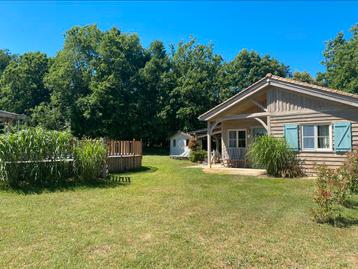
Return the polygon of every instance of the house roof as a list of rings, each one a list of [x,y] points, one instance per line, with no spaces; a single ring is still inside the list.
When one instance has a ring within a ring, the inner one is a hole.
[[[191,135],[199,137],[206,136],[207,134],[207,128],[205,128],[196,130],[190,132]],[[219,123],[218,125],[212,132],[213,134],[218,133],[222,132],[221,131],[221,126]]]
[[[171,138],[179,134],[180,134],[188,138],[191,138],[193,136],[191,134],[181,131],[177,131],[177,132],[170,136],[170,138]]]
[[[214,117],[218,114],[228,109],[234,105],[240,102],[253,94],[265,88],[270,85],[275,86],[296,92],[309,95],[320,98],[353,106],[358,108],[358,95],[345,92],[329,88],[307,83],[294,80],[273,75],[269,73],[264,77],[238,93],[225,101],[206,112],[198,117],[199,120],[207,121]]]

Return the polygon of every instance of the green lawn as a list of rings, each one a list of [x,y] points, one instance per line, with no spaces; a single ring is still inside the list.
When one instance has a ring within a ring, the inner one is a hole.
[[[280,268],[331,268],[358,267],[358,224],[343,228],[338,228],[313,222],[310,215],[312,204],[313,181],[306,179],[297,180],[279,179],[262,179],[225,175],[204,174],[200,169],[185,168],[190,162],[173,160],[163,156],[149,156],[144,158],[144,165],[152,169],[128,174],[132,177],[132,185],[120,185],[104,188],[90,188],[80,187],[62,191],[28,195],[12,192],[0,191],[0,268],[13,267],[45,267],[92,268],[115,267],[140,268],[260,268],[265,267]],[[358,219],[357,200],[352,207],[345,212],[349,217]]]

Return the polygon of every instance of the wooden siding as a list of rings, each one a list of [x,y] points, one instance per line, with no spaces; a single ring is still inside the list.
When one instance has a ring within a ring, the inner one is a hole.
[[[228,115],[236,115],[244,113],[250,113],[257,112],[261,109],[252,104],[251,100],[257,101],[263,105],[267,104],[267,109],[270,114],[267,118],[261,117],[267,123],[269,133],[274,136],[283,138],[284,124],[318,124],[322,123],[331,125],[340,121],[348,121],[352,123],[352,149],[358,149],[358,108],[340,103],[326,100],[322,98],[314,97],[274,86],[272,85],[256,94],[248,100],[236,105],[216,117],[219,118]],[[346,158],[346,154],[342,153],[337,153],[333,150],[329,151],[319,151],[305,152],[299,151],[298,156],[303,162],[303,167],[308,175],[315,173],[315,166],[321,164],[325,164],[332,168],[337,168],[342,165]],[[248,134],[252,136],[251,132],[251,128],[260,126],[260,123],[253,119],[247,119],[243,120],[230,120],[222,122],[222,156],[228,156],[228,129],[246,129]],[[334,150],[334,136],[332,138],[332,146]],[[299,130],[299,140],[302,137]],[[247,145],[251,142],[248,137]]]
[[[278,112],[298,111],[307,109],[308,110],[317,110],[317,108],[323,109],[340,108],[347,107],[343,105],[322,99],[316,98],[301,94],[294,93],[287,90],[282,89],[275,87],[271,87],[267,93],[267,107],[269,112],[280,113]]]
[[[314,124],[325,123],[332,124],[339,121],[348,121],[352,123],[352,145],[353,149],[358,149],[358,110],[347,107],[344,109],[339,109],[332,107],[332,112],[300,110],[299,114],[295,113],[284,113],[272,115],[270,121],[270,128],[272,136],[283,137],[284,128],[284,124],[288,123],[299,124]],[[343,164],[346,154],[338,154],[334,151],[326,152],[321,151],[319,152],[304,152],[300,151],[298,155],[302,161],[307,174],[310,174],[314,173],[314,167],[319,164],[325,164],[332,168],[337,168]],[[301,141],[301,132],[299,132],[299,138]],[[334,136],[332,141],[333,148],[334,141]],[[332,135],[334,135],[334,131]]]
[[[278,137],[283,137],[284,128],[284,124],[314,124],[325,123],[332,124],[339,121],[348,121],[352,123],[352,145],[353,149],[358,149],[358,109],[345,105],[301,94],[296,93],[283,89],[275,87],[271,87],[267,92],[267,98],[268,110],[271,114],[269,122],[269,129],[272,135]],[[332,168],[337,168],[343,164],[346,154],[338,154],[333,151],[327,152],[304,152],[300,151],[298,155],[302,161],[307,174],[311,174],[315,172],[314,167],[319,164],[325,164]],[[299,138],[301,141],[301,133],[299,130]],[[335,140],[333,136],[332,141],[332,147]]]

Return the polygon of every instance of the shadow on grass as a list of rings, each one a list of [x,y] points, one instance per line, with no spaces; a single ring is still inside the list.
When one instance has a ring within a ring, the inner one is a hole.
[[[7,192],[13,192],[21,194],[40,194],[46,192],[74,191],[78,189],[92,189],[96,188],[101,189],[106,188],[110,188],[130,186],[130,182],[123,182],[116,180],[116,178],[111,176],[118,176],[135,173],[143,172],[148,173],[154,172],[158,170],[158,168],[149,166],[145,166],[138,168],[119,173],[111,173],[108,177],[104,179],[100,179],[93,181],[81,181],[71,178],[60,184],[52,186],[29,186],[13,187],[8,185],[4,183],[0,183],[0,190]]]
[[[358,218],[350,217],[346,216],[342,216],[338,218],[334,221],[334,226],[341,228],[347,228],[353,226],[358,225]]]
[[[358,200],[351,199],[347,199],[344,203],[343,205],[347,208],[354,209],[358,209]]]
[[[149,166],[143,166],[138,168],[137,168],[121,172],[116,173],[116,172],[114,173],[110,173],[113,174],[117,175],[124,174],[128,174],[142,172],[151,173],[157,171],[158,169],[157,167]]]
[[[28,187],[30,186],[24,187],[12,187],[8,185],[4,184],[0,184],[0,190],[8,192],[14,192],[20,194],[37,194],[53,192],[72,191],[79,189],[110,188],[114,188],[120,186],[128,186],[128,183],[119,182],[113,181],[106,179],[99,179],[101,180],[87,182],[85,181],[79,181],[69,180],[60,185],[52,186],[44,186]]]
[[[169,156],[169,149],[157,148],[143,148],[143,155],[147,155],[164,156]]]

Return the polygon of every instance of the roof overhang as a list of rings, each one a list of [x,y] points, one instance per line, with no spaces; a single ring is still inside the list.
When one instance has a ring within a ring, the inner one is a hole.
[[[0,111],[0,119],[18,120],[25,119],[26,116],[22,114],[19,114],[5,111],[1,110]]]
[[[213,108],[198,117],[198,119],[204,121],[208,121],[216,117],[221,113],[229,109],[239,103],[247,99],[251,96],[269,86],[273,86],[298,93],[307,95],[335,102],[340,103],[358,108],[358,95],[351,94],[331,89],[305,83],[298,82],[288,79],[282,78],[268,74],[267,76],[256,82],[247,88]]]
[[[191,134],[183,132],[184,131],[177,131],[177,132],[170,136],[170,138],[175,137],[173,136],[179,135],[179,134],[184,136],[188,138],[191,138],[193,136]]]

